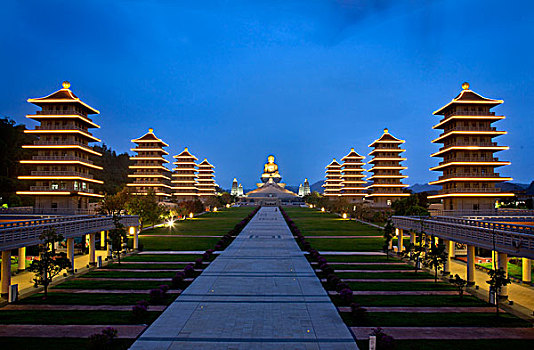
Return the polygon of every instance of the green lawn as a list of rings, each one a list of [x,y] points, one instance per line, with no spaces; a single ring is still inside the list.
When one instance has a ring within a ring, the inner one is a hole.
[[[187,265],[185,264],[167,264],[161,263],[163,264],[118,264],[108,265],[103,268],[108,269],[142,269],[146,270],[161,269],[168,269],[181,270]]]
[[[530,327],[531,323],[510,314],[501,314],[498,319],[494,313],[406,313],[378,312],[376,313],[368,313],[365,320],[362,325],[368,326],[393,327],[425,327],[430,325],[434,327],[470,327],[474,326],[481,327]],[[342,318],[348,326],[356,326],[358,325],[350,313],[341,313]]]
[[[192,262],[197,259],[202,257],[202,255],[196,254],[135,254],[121,259],[121,261],[142,262],[169,262],[182,261],[186,262],[190,261]]]
[[[108,290],[119,289],[117,290],[130,289],[134,290],[137,289],[150,289],[157,288],[161,285],[165,284],[170,285],[171,283],[171,278],[168,282],[160,281],[154,281],[156,282],[148,281],[99,281],[85,280],[82,278],[78,279],[72,279],[65,282],[54,287],[58,289],[101,289]]]
[[[308,238],[306,239],[312,246],[312,247],[319,251],[381,251],[383,243],[383,238],[352,238],[334,239],[336,238],[328,239],[318,239]]]
[[[150,234],[165,235],[216,235],[221,236],[225,234],[250,213],[254,210],[254,208],[248,207],[238,207],[236,208],[222,208],[216,212],[209,212],[192,219],[180,220],[176,221],[172,228],[166,227],[161,227],[142,231],[141,236]]]
[[[49,292],[46,300],[43,300],[43,294],[39,293],[23,299],[18,302],[18,304],[32,304],[67,305],[135,305],[136,302],[140,300],[149,300],[149,294],[104,294],[100,293],[96,294],[86,293],[62,293]],[[165,304],[169,304],[177,298],[178,294],[167,294]]]
[[[483,339],[485,340],[395,340],[396,345],[395,350],[426,350],[430,349],[435,350],[474,350],[478,349],[489,350],[500,350],[504,349],[525,350],[530,350],[534,348],[534,340],[506,339],[493,339],[489,340]],[[368,340],[357,340],[357,344],[360,349],[369,349]]]
[[[175,275],[178,270],[171,272],[153,272],[151,271],[147,272],[115,271],[101,271],[95,270],[81,276],[78,278],[171,278]]]
[[[522,279],[522,267],[518,265],[509,262],[508,265],[508,271],[509,275],[517,278]],[[493,263],[489,262],[491,263],[481,263],[476,265],[479,265],[488,268],[493,269]],[[532,280],[534,280],[534,271],[532,274]]]
[[[208,249],[213,249],[216,244],[219,240],[219,238],[180,237],[178,238],[154,237],[146,237],[140,236],[139,240],[142,245],[144,250],[149,251],[204,251]]]
[[[389,270],[403,270],[410,271],[408,270],[414,271],[414,268],[412,266],[405,264],[407,265],[345,265],[341,264],[329,263],[330,266],[336,270],[356,270],[354,271],[361,270],[383,270],[385,273]]]
[[[401,260],[396,259],[389,257],[389,261],[385,255],[321,255],[326,259],[328,263],[343,262],[397,262],[401,262]]]
[[[420,273],[408,272],[404,273],[398,272],[390,272],[368,273],[349,272],[347,273],[339,272],[335,274],[338,275],[342,279],[346,278],[363,279],[432,279],[435,277],[427,273],[423,273],[419,272]]]
[[[101,324],[105,325],[110,324],[135,324],[130,311],[70,311],[40,310],[0,310],[0,324],[47,324],[64,325]],[[146,321],[150,323],[154,321],[159,316],[160,312],[149,312]]]
[[[348,284],[352,290],[358,291],[429,291],[456,290],[453,286],[447,283],[439,282],[436,283],[432,282],[348,282]]]
[[[11,349],[28,350],[32,349],[47,350],[70,350],[75,349],[82,350],[89,349],[89,340],[81,338],[45,338],[37,337],[39,338],[19,337],[11,337],[7,338],[0,338],[2,346],[6,349]],[[118,350],[125,350],[129,348],[134,341],[134,339],[116,339],[113,345],[113,349]]]
[[[466,295],[461,299],[456,295],[355,295],[353,301],[365,307],[377,306],[376,307],[400,306],[413,307],[430,307],[434,306],[438,307],[451,306],[457,307],[464,306],[489,306],[491,305],[473,296]],[[336,305],[343,305],[339,301],[339,296],[330,296]]]

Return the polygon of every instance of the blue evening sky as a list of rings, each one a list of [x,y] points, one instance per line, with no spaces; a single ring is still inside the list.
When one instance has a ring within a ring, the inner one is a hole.
[[[200,159],[207,158],[216,168],[216,181],[227,189],[235,176],[249,189],[257,182],[268,153],[276,156],[284,182],[296,186],[307,176],[313,183],[324,176],[324,168],[335,156],[338,160],[353,147],[361,154],[369,153],[368,145],[388,127],[393,135],[406,140],[407,183],[423,183],[438,177],[427,169],[439,161],[428,156],[440,147],[429,142],[439,134],[431,128],[439,118],[431,114],[459,93],[462,81],[469,81],[472,89],[484,96],[506,101],[495,110],[508,117],[497,125],[509,133],[497,140],[511,149],[497,155],[513,164],[498,170],[501,174],[513,177],[515,182],[530,182],[534,177],[534,125],[532,121],[534,106],[534,3],[530,1],[331,0],[163,1],[19,1],[3,1],[0,16],[0,116],[8,116],[33,128],[36,123],[23,117],[37,110],[25,100],[46,95],[58,89],[63,80],[70,80],[73,92],[102,113],[94,118],[101,128],[94,133],[116,151],[129,151],[131,139],[142,135],[150,127],[171,146],[169,152],[174,156],[186,146]]]

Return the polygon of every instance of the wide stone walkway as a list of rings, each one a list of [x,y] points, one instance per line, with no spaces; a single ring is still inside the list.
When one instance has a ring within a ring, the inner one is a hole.
[[[358,349],[349,330],[342,321],[337,311],[292,236],[283,218],[277,208],[262,208],[232,243],[166,310],[138,339],[130,349],[144,349]]]

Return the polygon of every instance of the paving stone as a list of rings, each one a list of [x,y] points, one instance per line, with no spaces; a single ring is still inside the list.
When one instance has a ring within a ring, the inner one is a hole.
[[[220,254],[138,339],[132,346],[132,350],[147,349],[358,349],[351,333],[345,325],[313,270],[298,247],[279,211],[275,208],[262,208],[225,251]]]

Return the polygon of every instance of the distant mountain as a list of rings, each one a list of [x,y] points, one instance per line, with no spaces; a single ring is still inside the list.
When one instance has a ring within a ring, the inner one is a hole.
[[[314,191],[322,194],[324,190],[325,189],[321,186],[324,184],[324,180],[320,180],[311,185],[310,186],[311,191],[314,192]]]
[[[299,186],[294,186],[286,185],[285,188],[286,189],[293,192],[298,194],[298,192]]]
[[[436,192],[440,190],[441,188],[442,187],[437,185],[421,184],[415,184],[407,188],[411,191],[414,193],[429,192]]]
[[[504,182],[505,183],[500,183],[496,184],[496,188],[501,188],[502,191],[513,192],[521,192],[526,190],[529,186],[528,184],[527,184]]]
[[[527,195],[534,195],[534,180],[525,190]]]

